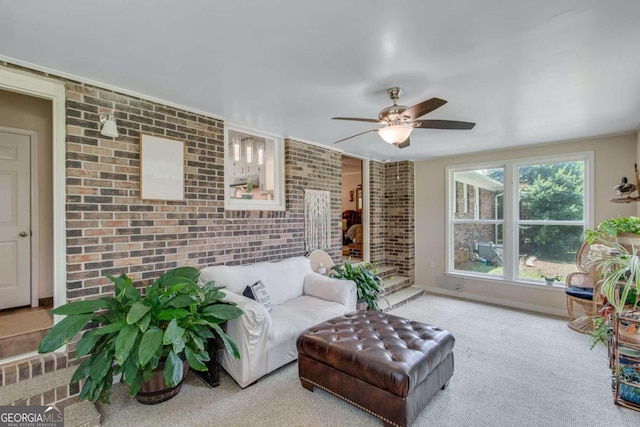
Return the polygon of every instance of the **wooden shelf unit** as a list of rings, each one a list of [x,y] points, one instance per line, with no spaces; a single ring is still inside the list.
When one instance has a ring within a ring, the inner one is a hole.
[[[612,385],[615,404],[638,411],[640,411],[640,332],[629,333],[625,330],[630,327],[640,331],[640,310],[630,311],[621,316],[613,315],[613,335],[610,341],[610,365],[612,369]],[[631,373],[635,378],[631,380],[623,379],[622,368]],[[628,396],[628,393],[633,393],[634,401],[626,400],[622,395]]]

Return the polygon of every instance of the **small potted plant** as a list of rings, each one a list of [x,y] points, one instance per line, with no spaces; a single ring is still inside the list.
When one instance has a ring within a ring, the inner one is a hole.
[[[345,260],[343,264],[333,266],[331,270],[330,276],[335,278],[351,280],[356,283],[358,298],[358,303],[365,305],[368,309],[378,311],[379,307],[378,302],[380,298],[384,298],[384,290],[382,286],[382,279],[378,276],[375,264],[365,263],[358,264],[354,266],[349,261]]]
[[[200,287],[197,282],[199,271],[192,267],[181,267],[166,272],[141,292],[126,275],[107,276],[115,285],[114,296],[68,303],[54,309],[51,313],[67,316],[53,327],[41,341],[38,351],[44,353],[53,351],[68,343],[87,325],[96,326],[85,331],[76,346],[76,357],[80,359],[87,356],[78,367],[72,377],[71,382],[85,381],[78,399],[108,403],[114,376],[122,374],[121,381],[130,386],[130,396],[137,396],[143,387],[159,384],[161,392],[151,390],[144,399],[137,397],[142,403],[158,403],[174,396],[179,390],[188,368],[203,371],[207,369],[205,362],[210,360],[207,341],[217,336],[222,340],[226,349],[236,358],[240,357],[236,344],[226,335],[221,326],[228,320],[238,317],[244,313],[233,303],[223,301],[226,295],[212,281]],[[154,395],[160,396],[156,401]]]
[[[556,281],[558,281],[558,282],[562,280],[562,276],[560,275],[556,275],[554,276],[550,274],[546,273],[540,272],[540,277],[543,278],[548,286],[553,286]]]
[[[246,184],[244,193],[242,194],[242,198],[245,199],[252,199],[253,197],[253,192],[252,194],[253,187],[253,183],[251,179],[249,179]]]

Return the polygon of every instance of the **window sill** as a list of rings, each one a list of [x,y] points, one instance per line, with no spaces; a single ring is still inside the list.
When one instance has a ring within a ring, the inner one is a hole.
[[[564,291],[566,288],[565,284],[561,282],[555,285],[551,286],[541,283],[507,280],[503,278],[474,275],[461,273],[457,272],[453,273],[449,272],[450,273],[444,273],[445,276],[455,278],[460,278],[493,284],[516,286],[537,289],[541,289],[551,291]]]

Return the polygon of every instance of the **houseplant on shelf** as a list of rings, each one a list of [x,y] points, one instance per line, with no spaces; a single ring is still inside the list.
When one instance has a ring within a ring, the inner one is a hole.
[[[54,326],[41,341],[38,351],[44,353],[54,351],[70,341],[88,324],[98,325],[93,329],[86,330],[76,345],[76,355],[78,359],[88,356],[76,370],[70,382],[85,381],[78,398],[108,403],[114,375],[122,374],[121,381],[130,386],[130,396],[136,396],[145,382],[149,381],[159,369],[163,369],[162,377],[167,388],[173,391],[161,400],[154,402],[138,399],[145,403],[158,403],[176,395],[189,367],[196,370],[206,370],[205,362],[210,360],[206,343],[217,335],[231,354],[236,358],[240,357],[236,344],[226,335],[221,326],[226,320],[238,317],[244,313],[233,303],[223,301],[226,295],[212,281],[200,287],[197,282],[199,271],[192,267],[179,267],[165,273],[141,292],[126,275],[107,276],[115,285],[114,296],[68,303],[56,308],[51,312],[67,316]]]
[[[606,298],[605,304],[599,315],[594,318],[594,329],[591,333],[592,341],[591,349],[599,342],[605,342],[609,345],[610,363],[613,374],[614,401],[618,404],[640,410],[640,364],[637,350],[640,346],[640,314],[638,310],[640,290],[638,282],[640,278],[640,256],[637,245],[640,229],[640,219],[636,217],[629,217],[603,221],[597,230],[586,233],[588,242],[604,245],[609,251],[599,251],[589,263],[596,266],[603,278],[600,282],[600,291]],[[629,358],[628,351],[635,351],[636,355]]]
[[[354,265],[345,260],[343,264],[333,266],[331,270],[330,276],[336,278],[349,280],[353,280],[356,284],[359,303],[366,303],[368,309],[378,311],[379,307],[378,302],[379,298],[384,298],[384,290],[382,286],[382,279],[378,276],[375,264],[365,263]]]
[[[640,258],[639,254],[640,246],[640,218],[633,216],[628,217],[621,217],[604,220],[599,224],[597,230],[586,230],[585,237],[589,244],[600,244],[608,249],[604,251],[598,251],[588,265],[595,265],[602,275],[601,292],[616,313],[620,314],[629,308],[626,301],[630,300],[630,295],[638,295],[638,280],[640,280]],[[634,311],[637,306],[637,297],[633,307]]]

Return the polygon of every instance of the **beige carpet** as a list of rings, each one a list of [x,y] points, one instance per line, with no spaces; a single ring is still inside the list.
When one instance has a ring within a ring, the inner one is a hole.
[[[33,310],[29,311],[25,311],[20,313],[3,316],[0,317],[0,338],[6,338],[38,331],[50,328],[53,323],[53,317],[45,310]]]
[[[562,319],[431,295],[427,295],[395,310],[394,314],[437,325],[450,330],[456,338],[455,355],[455,373],[448,388],[438,393],[417,419],[413,426],[537,426],[580,427],[599,426],[640,427],[640,413],[614,406],[612,399],[606,350],[603,346],[590,352],[588,336],[571,331]],[[327,393],[317,390],[312,393],[302,388],[297,377],[297,366],[294,362],[261,379],[254,385],[242,390],[224,373],[221,386],[211,389],[190,374],[180,394],[173,399],[160,405],[146,406],[128,398],[126,387],[115,384],[111,405],[99,405],[104,426],[373,426],[383,425],[377,419]]]

